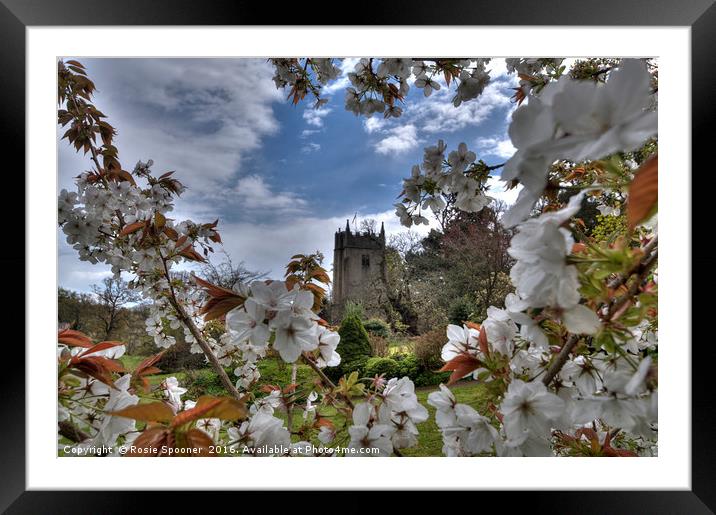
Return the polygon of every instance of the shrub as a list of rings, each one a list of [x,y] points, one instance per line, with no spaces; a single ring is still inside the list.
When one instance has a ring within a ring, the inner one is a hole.
[[[373,335],[369,335],[369,338],[372,350],[372,355],[380,357],[389,357],[389,343],[385,338],[378,336]]]
[[[338,345],[337,350],[341,356],[342,362],[349,363],[361,357],[370,357],[372,351],[368,334],[359,318],[355,316],[351,316],[343,319],[339,329],[340,341]]]
[[[189,370],[193,370],[205,368],[207,364],[204,353],[191,353],[189,349],[190,345],[183,340],[183,337],[179,337],[174,345],[168,348],[158,364],[159,368],[165,373],[171,373]]]
[[[442,366],[441,353],[443,347],[447,341],[445,333],[443,329],[435,329],[414,339],[414,352],[419,362],[424,368],[431,369],[437,369]]]
[[[364,369],[364,376],[369,377],[375,377],[373,376],[384,374],[386,378],[396,377],[398,375],[399,367],[398,363],[394,359],[383,357],[372,357],[367,360]]]
[[[325,373],[330,377],[336,380],[341,376],[348,375],[354,372],[357,372],[359,377],[365,377],[365,370],[367,363],[370,358],[365,356],[362,356],[351,361],[352,362],[342,363],[340,366],[333,369],[325,369]]]
[[[398,355],[394,356],[399,365],[398,372],[397,376],[401,377],[406,376],[410,378],[417,376],[420,370],[420,365],[415,355],[411,354],[406,355]]]
[[[340,341],[336,349],[341,357],[341,362],[339,366],[331,369],[327,369],[326,373],[333,379],[354,371],[361,371],[367,359],[371,357],[372,351],[368,334],[361,321],[357,316],[347,316],[343,320],[339,329]]]
[[[477,307],[473,301],[467,296],[459,298],[452,302],[448,311],[449,323],[462,326],[464,321],[470,320],[470,318]]]
[[[390,335],[390,327],[388,323],[380,319],[376,318],[372,318],[364,322],[364,327],[369,334],[373,336],[377,336],[383,338],[388,338]]]
[[[343,319],[355,317],[361,320],[364,318],[364,309],[363,305],[359,302],[347,301],[344,307]]]

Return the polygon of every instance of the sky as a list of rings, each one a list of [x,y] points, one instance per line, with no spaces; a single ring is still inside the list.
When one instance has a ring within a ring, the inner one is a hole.
[[[421,163],[423,148],[443,139],[451,151],[462,141],[489,165],[503,163],[514,151],[506,132],[514,105],[509,100],[518,79],[507,74],[501,58],[490,63],[492,81],[481,96],[456,108],[452,104],[455,86],[445,86],[426,99],[420,89],[412,88],[405,100],[403,115],[396,119],[358,117],[344,108],[344,89],[357,58],[343,60],[342,75],[323,89],[328,103],[317,111],[310,100],[294,105],[285,99],[288,93],[275,87],[272,66],[264,59],[77,59],[82,61],[97,88],[94,101],[118,132],[115,142],[123,168],[131,170],[137,161],[152,159],[155,176],[170,170],[188,189],[177,201],[170,217],[178,221],[211,222],[218,218],[224,249],[235,262],[243,261],[249,269],[267,272],[273,278],[280,278],[291,255],[319,250],[325,255],[324,266],[331,271],[334,232],[347,220],[372,218],[385,223],[387,236],[407,229],[401,227],[392,207],[413,165]],[[109,267],[81,262],[58,230],[59,286],[85,292],[110,274]],[[58,129],[59,189],[75,190],[74,177],[90,168],[90,160],[60,139],[64,130]],[[518,192],[505,192],[496,176],[490,194],[511,204]],[[421,226],[419,231],[426,234],[429,228]]]

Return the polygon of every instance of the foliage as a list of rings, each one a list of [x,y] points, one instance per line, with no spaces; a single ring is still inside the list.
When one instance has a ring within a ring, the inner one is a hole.
[[[366,362],[363,371],[364,376],[371,377],[382,375],[386,377],[396,377],[399,369],[398,363],[394,359],[387,357],[371,357]]]
[[[363,326],[370,335],[372,335],[384,338],[388,338],[390,335],[390,325],[382,319],[376,318],[372,318],[363,322]]]
[[[471,300],[469,296],[463,296],[454,300],[449,307],[449,323],[459,325],[466,321],[471,320],[476,310],[475,303]]]
[[[414,339],[414,351],[415,355],[423,368],[430,370],[437,370],[442,366],[441,357],[441,353],[442,349],[445,344],[445,335],[443,330],[439,329],[435,329],[431,331],[419,336]]]
[[[343,319],[350,318],[358,318],[359,320],[363,320],[365,314],[365,310],[363,304],[359,302],[349,300],[345,304],[343,314]]]
[[[371,355],[379,357],[385,357],[389,356],[390,350],[389,345],[389,341],[385,338],[369,334],[369,338],[371,347]]]
[[[626,235],[627,229],[626,216],[602,215],[601,214],[596,217],[597,224],[591,231],[590,236],[597,242],[605,242],[612,243],[619,237]]]

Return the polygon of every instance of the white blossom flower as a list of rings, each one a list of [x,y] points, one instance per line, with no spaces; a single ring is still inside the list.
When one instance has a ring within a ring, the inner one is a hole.
[[[175,412],[181,409],[182,405],[181,396],[187,392],[187,389],[179,386],[178,378],[172,376],[164,380],[162,384],[164,389],[164,394],[168,401],[172,406],[174,408]]]
[[[463,172],[468,166],[474,162],[476,158],[476,154],[468,149],[466,144],[463,142],[458,145],[458,150],[450,152],[448,156],[448,162],[452,168],[453,171]]]
[[[322,326],[318,325],[316,329],[318,338],[318,346],[319,354],[316,363],[321,368],[338,366],[341,361],[340,354],[335,351],[340,341],[340,335],[336,332],[330,330]]]
[[[296,294],[287,290],[284,282],[280,281],[272,281],[269,285],[262,281],[255,281],[250,285],[251,291],[251,298],[260,306],[267,310],[280,312],[291,309],[292,303]]]
[[[443,348],[441,354],[442,359],[447,362],[459,355],[466,352],[475,356],[479,351],[478,343],[479,333],[477,330],[465,326],[461,327],[450,323],[447,328],[447,334],[448,342]]]
[[[93,441],[93,445],[104,446],[114,446],[119,435],[135,430],[135,421],[131,418],[109,415],[109,412],[115,412],[139,403],[139,397],[128,392],[131,380],[131,374],[125,374],[114,383],[115,388],[109,389],[109,398],[104,407],[105,414],[101,421],[96,435]]]
[[[455,409],[457,402],[451,390],[443,384],[440,384],[439,391],[431,392],[428,396],[428,404],[436,408],[436,422],[439,427],[443,429],[455,425],[457,416]]]
[[[266,312],[263,306],[258,303],[252,296],[244,302],[243,309],[237,308],[230,311],[226,316],[226,325],[230,332],[232,339],[237,343],[247,341],[254,346],[263,347],[267,344],[270,332],[268,326],[264,322],[266,316]]]
[[[363,402],[356,405],[353,411],[353,424],[347,429],[351,438],[348,448],[367,452],[353,452],[346,455],[351,456],[361,457],[368,456],[372,457],[377,456],[389,456],[393,451],[393,447],[391,439],[394,430],[391,426],[384,424],[377,424],[373,416],[373,408],[368,402]]]
[[[439,83],[426,76],[421,76],[416,79],[414,83],[417,88],[423,89],[424,95],[425,97],[429,97],[433,91],[438,91],[441,87]]]
[[[548,435],[552,423],[561,415],[564,408],[564,401],[549,391],[541,381],[525,382],[518,380],[512,380],[500,408],[503,418],[504,429],[508,438],[519,444],[524,442],[532,432],[535,436],[543,436]]]
[[[457,404],[455,408],[456,416],[456,423],[459,428],[460,438],[461,443],[465,450],[474,455],[491,450],[493,445],[498,438],[498,432],[490,423],[489,419],[481,415],[473,407],[463,404]],[[453,428],[445,430],[448,435],[457,430]]]
[[[324,425],[322,425],[317,436],[317,439],[324,444],[328,444],[334,440],[336,435],[335,431],[336,430],[332,428]]]
[[[289,312],[281,312],[275,319],[275,339],[273,345],[274,348],[285,362],[292,363],[296,361],[303,351],[308,351],[316,349],[319,343],[316,332],[316,324],[306,318],[294,315]]]

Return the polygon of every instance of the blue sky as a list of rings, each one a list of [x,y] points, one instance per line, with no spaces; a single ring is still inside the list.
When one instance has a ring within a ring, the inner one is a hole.
[[[403,117],[393,119],[357,117],[344,109],[345,73],[352,70],[355,60],[344,60],[344,74],[325,89],[330,101],[317,112],[308,101],[295,106],[286,101],[286,93],[275,88],[271,66],[263,59],[81,59],[97,87],[95,103],[119,132],[116,142],[124,169],[131,169],[138,160],[153,159],[156,174],[175,169],[175,176],[189,188],[176,204],[172,217],[179,221],[188,217],[196,222],[220,220],[219,228],[227,251],[235,261],[244,261],[251,268],[269,272],[278,278],[292,254],[323,250],[327,267],[331,268],[333,232],[349,218],[374,218],[385,222],[388,234],[403,231],[391,208],[412,165],[422,162],[422,148],[445,139],[450,151],[463,141],[489,164],[503,163],[513,150],[505,133],[513,105],[509,100],[516,78],[505,74],[503,60],[492,60],[492,83],[478,99],[453,108],[454,84],[449,92],[445,86],[427,99],[414,87],[406,99]],[[110,273],[106,267],[80,262],[58,232],[59,286],[84,291]],[[73,177],[89,168],[89,160],[61,141],[58,145],[59,189],[74,189]],[[503,192],[496,181],[493,195],[509,202],[516,192]]]

